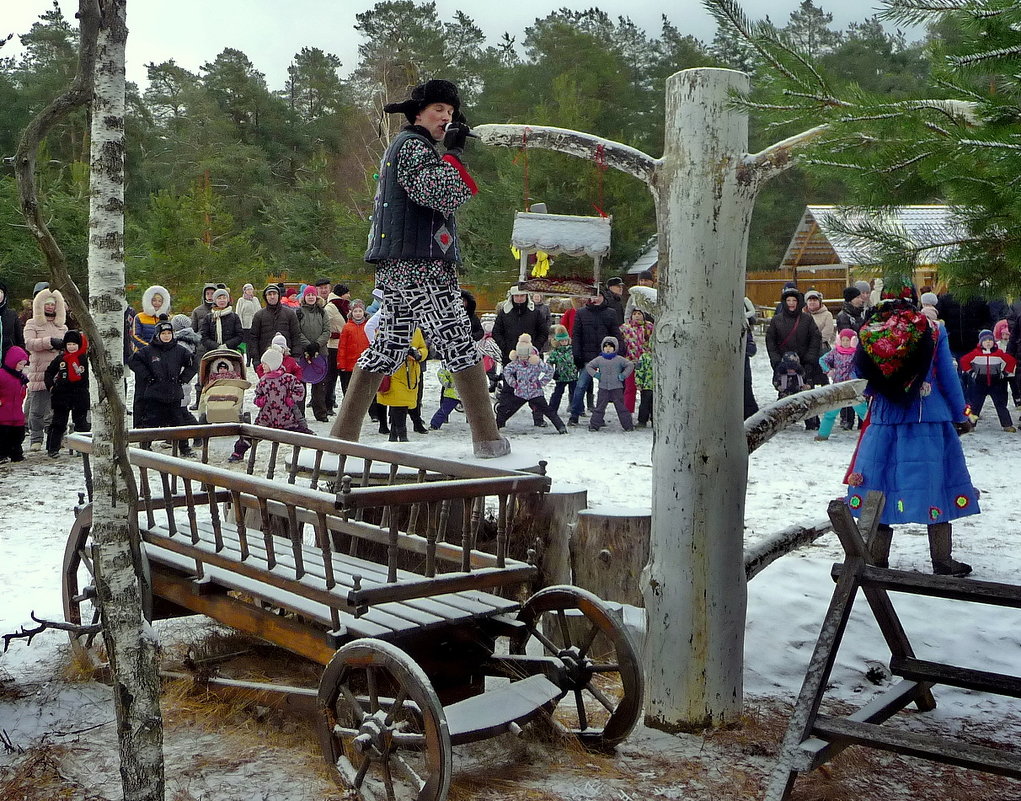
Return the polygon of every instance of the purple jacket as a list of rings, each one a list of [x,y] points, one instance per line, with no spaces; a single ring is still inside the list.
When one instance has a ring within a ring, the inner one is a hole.
[[[552,379],[555,371],[554,366],[540,360],[535,364],[515,358],[504,367],[503,376],[504,381],[512,388],[516,397],[528,400],[542,396],[544,385]]]

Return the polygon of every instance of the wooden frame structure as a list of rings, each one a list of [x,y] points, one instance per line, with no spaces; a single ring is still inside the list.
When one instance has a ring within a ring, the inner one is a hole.
[[[888,594],[892,591],[1011,608],[1021,608],[1021,586],[917,573],[876,567],[866,544],[875,534],[884,504],[882,493],[869,492],[857,524],[842,498],[831,501],[827,511],[845,552],[845,563],[834,565],[835,588],[782,746],[778,763],[767,784],[765,801],[782,801],[787,798],[798,773],[811,771],[826,763],[850,745],[861,745],[1021,779],[1021,758],[1016,753],[964,743],[957,739],[914,733],[881,725],[912,702],[921,711],[930,711],[937,705],[930,689],[938,684],[1021,698],[1021,678],[917,659]],[[844,718],[820,714],[819,710],[847,621],[859,589],[863,593],[891,652],[890,671],[902,680],[862,708]]]
[[[609,253],[611,241],[612,216],[598,217],[529,212],[515,212],[512,231],[511,246],[520,250],[519,276],[518,281],[519,285],[528,281],[528,256],[541,250],[551,255],[565,254],[574,256],[587,255],[593,259],[593,283],[598,286],[600,279],[601,262]],[[533,291],[541,291],[547,294],[578,294],[577,289],[561,293],[554,289],[546,289],[536,286]]]
[[[200,613],[324,666],[318,690],[244,683],[246,687],[317,700],[317,728],[323,754],[338,784],[361,801],[444,801],[451,778],[451,746],[512,732],[540,714],[591,747],[610,748],[627,736],[642,713],[643,678],[635,646],[599,598],[572,586],[549,587],[524,600],[520,589],[538,577],[536,565],[507,555],[510,524],[524,497],[549,490],[543,462],[535,474],[430,458],[346,441],[240,424],[130,431],[129,461],[137,472],[144,605],[151,620]],[[99,622],[94,583],[90,504],[79,510],[65,549],[62,586],[66,621],[79,625]],[[239,436],[250,442],[246,463],[233,469],[208,464],[211,441]],[[99,641],[95,634],[73,634],[72,645],[82,658],[97,664]],[[82,454],[87,478],[90,472],[91,436],[71,435],[64,441]],[[178,443],[201,437],[201,463],[177,457]],[[495,528],[495,554],[479,548],[482,527]],[[152,441],[172,440],[173,455],[152,452]]]

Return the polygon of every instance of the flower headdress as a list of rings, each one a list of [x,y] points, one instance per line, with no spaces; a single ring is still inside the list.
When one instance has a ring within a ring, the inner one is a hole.
[[[932,362],[938,330],[931,325],[929,319],[915,308],[911,302],[903,299],[882,300],[871,312],[859,331],[859,342],[856,360],[859,374],[869,380],[869,389],[896,403],[908,405],[917,397]]]

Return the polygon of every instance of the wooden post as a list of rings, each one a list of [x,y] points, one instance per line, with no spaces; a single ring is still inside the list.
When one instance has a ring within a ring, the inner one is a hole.
[[[624,603],[633,606],[644,607],[639,578],[642,569],[648,560],[651,523],[651,513],[625,510],[615,512],[584,510],[578,514],[578,522],[571,543],[571,559],[575,584],[596,594],[605,601]]]
[[[537,549],[540,572],[537,588],[561,584],[575,583],[572,576],[570,549],[570,540],[577,524],[579,513],[587,507],[587,492],[583,490],[574,490],[567,492],[551,492],[520,497],[518,505],[509,536],[509,555],[516,559],[525,560],[529,548]]]

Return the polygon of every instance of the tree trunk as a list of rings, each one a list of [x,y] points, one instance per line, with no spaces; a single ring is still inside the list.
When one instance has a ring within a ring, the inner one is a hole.
[[[651,516],[634,511],[613,513],[585,510],[580,513],[574,535],[571,540],[571,554],[575,584],[596,594],[604,600],[639,607],[644,606],[639,580],[642,569],[648,560],[651,523]]]
[[[678,72],[667,80],[665,153],[654,178],[659,232],[659,299],[655,330],[655,415],[650,559],[642,578],[649,623],[644,656],[646,675],[646,723],[666,730],[691,729],[736,722],[742,710],[743,645],[746,598],[742,543],[748,455],[742,425],[743,338],[742,334],[743,292],[747,240],[755,193],[755,177],[746,173],[747,115],[730,108],[730,92],[748,92],[748,76],[731,70],[699,69]]]
[[[109,371],[117,402],[111,403],[99,381],[92,381],[94,497],[93,529],[98,597],[104,629],[104,637],[113,675],[123,793],[127,801],[156,801],[164,798],[163,730],[160,712],[155,638],[143,617],[139,583],[136,578],[137,536],[131,486],[120,477],[114,443],[123,440],[112,414],[123,414],[122,380],[124,367],[122,361],[125,301],[124,292],[124,143],[126,0],[104,0],[102,26],[98,36],[92,111],[91,158],[90,229],[88,257],[91,313],[105,349],[104,369]]]

